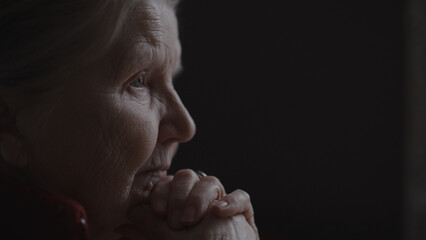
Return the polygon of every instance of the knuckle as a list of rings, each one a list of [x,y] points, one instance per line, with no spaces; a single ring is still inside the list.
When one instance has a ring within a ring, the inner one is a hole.
[[[250,195],[246,192],[244,190],[238,189],[234,191],[240,196],[240,197],[245,199],[250,200]]]
[[[207,183],[211,188],[210,189],[218,194],[216,198],[222,198],[225,194],[225,190],[223,186],[219,180],[219,179],[213,176],[209,176],[202,178],[200,181]]]
[[[195,172],[190,169],[184,169],[177,171],[174,177],[176,179],[189,180],[194,179],[198,179],[198,177]]]
[[[204,177],[200,180],[203,181],[208,182],[208,183],[216,185],[221,185],[221,183],[218,178],[217,178],[214,176],[208,176]]]

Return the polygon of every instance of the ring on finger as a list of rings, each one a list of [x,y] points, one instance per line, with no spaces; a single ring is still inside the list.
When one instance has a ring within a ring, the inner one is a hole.
[[[200,179],[201,179],[207,176],[207,174],[200,170],[198,170],[195,172],[199,178]]]

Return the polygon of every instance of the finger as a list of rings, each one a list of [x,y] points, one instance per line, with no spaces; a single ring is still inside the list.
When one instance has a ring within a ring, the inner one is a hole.
[[[200,179],[195,185],[191,191],[186,201],[184,206],[181,220],[184,226],[191,226],[199,222],[206,213],[209,206],[212,201],[220,199],[225,195],[225,191],[223,186],[217,178],[213,176],[207,176]]]
[[[182,234],[181,233],[172,231],[169,227],[165,218],[155,215],[151,208],[147,205],[139,205],[134,207],[128,212],[127,216],[130,221],[135,224],[133,227],[125,226],[124,231],[119,231],[123,229],[118,229],[119,233],[126,237],[130,238],[133,240],[139,240],[140,238],[148,240],[158,240],[183,239],[178,237]]]
[[[173,176],[168,176],[158,182],[157,182],[151,191],[150,199],[150,203],[154,213],[160,216],[166,216],[167,214],[168,206],[168,202],[170,191],[170,185],[173,179]]]
[[[224,218],[233,216],[239,214],[243,214],[250,225],[257,233],[257,228],[255,224],[253,207],[252,206],[249,194],[242,190],[238,189],[227,195],[220,200],[215,202],[213,209],[214,214],[220,217],[224,217]]]
[[[182,229],[184,226],[181,221],[183,208],[186,201],[191,191],[194,186],[199,180],[199,178],[194,171],[187,169],[181,170],[176,173],[173,180],[171,184],[170,194],[168,202],[168,222],[171,229],[177,230]]]

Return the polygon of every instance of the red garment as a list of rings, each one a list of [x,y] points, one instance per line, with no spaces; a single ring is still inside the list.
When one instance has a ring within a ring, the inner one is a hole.
[[[40,239],[47,240],[51,239],[60,240],[88,240],[87,220],[85,211],[81,205],[72,200],[26,184],[11,179],[4,176],[0,176],[0,189],[1,193],[0,202],[0,239],[9,240],[30,240]]]

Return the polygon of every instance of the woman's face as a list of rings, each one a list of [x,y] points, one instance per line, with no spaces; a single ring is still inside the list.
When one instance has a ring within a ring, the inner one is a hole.
[[[149,7],[139,5],[140,9],[133,12],[130,21],[114,49],[103,58],[75,76],[55,80],[62,81],[60,90],[45,96],[46,103],[26,111],[18,117],[18,124],[25,139],[25,145],[29,153],[28,174],[29,179],[38,186],[63,194],[78,201],[87,209],[89,225],[95,235],[99,232],[106,232],[126,221],[125,215],[130,206],[143,200],[146,196],[145,186],[165,176],[179,143],[190,140],[195,132],[195,126],[192,119],[183,105],[173,86],[173,76],[179,71],[181,50],[178,38],[177,23],[173,9],[161,1],[148,1]],[[35,119],[41,119],[42,125],[34,123]]]

